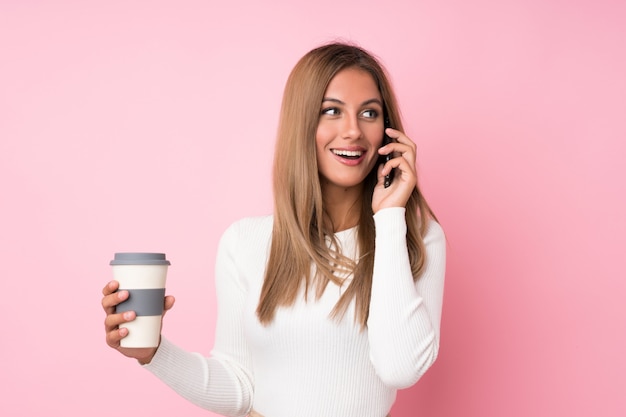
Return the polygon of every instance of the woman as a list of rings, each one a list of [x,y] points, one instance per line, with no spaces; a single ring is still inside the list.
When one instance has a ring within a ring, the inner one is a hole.
[[[117,292],[116,281],[105,286],[102,304],[107,314],[105,325],[108,345],[135,359],[182,395],[202,407],[227,416],[242,416],[252,412],[268,417],[386,416],[393,405],[397,390],[413,385],[433,363],[438,353],[445,263],[445,237],[417,186],[415,144],[404,134],[395,97],[383,68],[372,55],[358,47],[338,42],[311,50],[295,66],[285,87],[275,154],[273,175],[275,204],[273,216],[244,219],[233,224],[221,238],[216,264],[216,283],[218,314],[214,348],[208,358],[184,351],[163,338],[158,349],[124,349],[118,344],[128,331],[117,326],[134,318],[134,313],[114,314],[114,307],[128,296],[126,291]],[[174,299],[169,295],[164,302],[166,311],[173,307]],[[390,144],[382,145],[384,131],[394,140]],[[393,169],[393,179],[388,187],[383,183]],[[380,163],[381,156],[396,156],[385,163]],[[394,129],[385,127],[385,115]]]

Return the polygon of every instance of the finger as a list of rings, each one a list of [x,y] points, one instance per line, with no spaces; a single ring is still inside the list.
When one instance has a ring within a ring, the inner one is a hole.
[[[165,297],[164,304],[164,310],[163,315],[165,315],[173,306],[175,302],[175,298],[173,296],[169,295]]]
[[[173,306],[175,304],[175,300],[174,296],[169,295],[165,297],[164,303],[164,307],[165,311],[170,310]]]
[[[129,298],[129,292],[126,290],[120,290],[104,297],[103,296],[102,302],[102,306],[104,310],[107,314],[111,314],[115,312],[115,307],[122,302]]]
[[[108,333],[118,328],[122,324],[133,321],[136,317],[136,313],[132,311],[127,311],[127,312],[116,314],[111,314],[107,315],[104,321],[105,332]]]
[[[401,172],[405,170],[403,163],[404,159],[405,158],[399,157],[395,157],[390,160],[383,165],[382,172],[383,177],[389,174],[393,169],[397,169]]]
[[[382,148],[380,148],[380,154],[382,155],[393,154],[393,158],[389,162],[394,159],[400,157],[405,160],[411,165],[414,166],[416,161],[416,153],[414,148],[409,145],[399,143],[395,143],[389,144]]]
[[[402,132],[394,129],[388,128],[387,127],[386,133],[395,140],[395,142],[391,142],[391,144],[395,143],[399,143],[408,146],[415,151],[417,147],[414,141],[412,140]]]
[[[105,327],[106,341],[108,345],[115,348],[120,346],[120,340],[128,335],[128,330],[125,328],[120,328],[119,326],[135,319],[136,315],[133,311],[124,312],[124,313],[108,315],[105,320]]]
[[[391,185],[403,183],[413,187],[416,183],[416,173],[414,165],[410,163],[403,157],[396,157],[382,165],[379,175],[379,182],[383,180],[384,176],[388,175],[393,170],[395,170],[394,180]]]
[[[128,335],[128,329],[124,328],[117,328],[110,332],[107,332],[106,337],[106,344],[113,348],[117,348],[120,347],[121,340]]]
[[[391,128],[386,128],[385,133],[392,138],[397,140],[398,142],[405,143],[413,143],[413,141],[405,134],[402,131]]]
[[[385,163],[380,165],[378,175],[378,183],[384,184],[386,176],[390,174],[394,169],[396,170],[393,178],[397,178],[402,175],[403,169],[402,160],[404,159],[400,157],[395,157]],[[394,184],[395,180],[391,182]]]
[[[103,295],[106,296],[111,294],[116,291],[119,287],[119,283],[117,281],[113,280],[113,281],[108,282],[102,291]]]
[[[389,172],[385,173],[385,167],[388,163],[383,164],[378,165],[377,173],[377,186],[383,186],[385,182],[385,177],[388,173]]]
[[[393,156],[407,156],[411,157],[411,156],[415,155],[415,149],[407,144],[403,144],[398,142],[394,142],[383,146],[378,149],[378,153],[381,155],[396,154]]]
[[[417,146],[412,140],[405,136],[403,135],[397,137],[395,141],[387,144],[379,148],[379,153],[384,155],[388,154],[392,152],[404,153],[409,152],[416,152]]]

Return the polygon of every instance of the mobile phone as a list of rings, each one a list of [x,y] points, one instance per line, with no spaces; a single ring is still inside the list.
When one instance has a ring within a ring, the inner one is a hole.
[[[385,112],[384,120],[384,124],[383,139],[382,144],[383,146],[393,142],[393,139],[386,134],[386,129],[391,127],[390,124],[389,119]],[[384,178],[384,188],[388,188],[390,186],[394,176],[394,168]],[[382,156],[383,163],[390,161],[393,157],[392,153]]]

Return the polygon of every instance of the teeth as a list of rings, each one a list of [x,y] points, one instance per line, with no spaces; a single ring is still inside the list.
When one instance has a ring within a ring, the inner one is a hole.
[[[333,150],[333,153],[339,156],[352,157],[359,157],[364,153],[361,151],[356,151],[338,150]]]

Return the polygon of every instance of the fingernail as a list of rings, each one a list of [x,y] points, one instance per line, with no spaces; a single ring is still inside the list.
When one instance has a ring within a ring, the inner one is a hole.
[[[126,321],[127,320],[131,320],[133,317],[133,313],[130,311],[123,313],[123,316]]]

